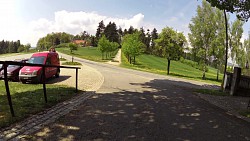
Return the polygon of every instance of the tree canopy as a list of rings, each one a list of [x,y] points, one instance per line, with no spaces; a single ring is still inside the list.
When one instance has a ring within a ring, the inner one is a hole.
[[[162,56],[167,58],[168,62],[167,73],[169,74],[170,65],[170,61],[173,60],[179,60],[181,56],[182,55],[184,50],[184,46],[186,45],[187,41],[183,33],[179,33],[172,28],[168,27],[164,27],[166,28],[163,28],[161,33],[159,34],[159,38],[155,40],[157,48],[160,50],[161,50]]]
[[[247,21],[250,17],[250,1],[248,0],[205,0],[207,1],[214,7],[216,7],[220,9],[221,10],[226,10],[227,12],[236,13],[237,17],[241,20]]]

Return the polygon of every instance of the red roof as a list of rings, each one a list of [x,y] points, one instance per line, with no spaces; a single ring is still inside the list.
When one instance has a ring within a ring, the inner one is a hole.
[[[81,44],[82,43],[83,44],[87,42],[88,41],[82,40],[74,40],[73,43],[77,44]]]

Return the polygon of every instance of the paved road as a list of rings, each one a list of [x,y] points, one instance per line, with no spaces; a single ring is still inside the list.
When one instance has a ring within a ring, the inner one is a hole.
[[[79,59],[75,59],[99,71],[104,76],[104,83],[94,96],[91,97],[80,106],[56,122],[27,137],[22,140],[101,140],[175,140],[250,140],[250,124],[227,114],[226,112],[210,104],[193,94],[192,88],[213,88],[217,86],[211,86],[204,83],[187,80],[131,70],[125,69],[110,65],[97,63]],[[65,54],[63,57],[68,58]]]
[[[104,78],[104,82],[101,88],[95,94],[76,109],[55,123],[29,136],[28,140],[34,139],[35,140],[95,140],[99,141],[106,140],[158,140],[209,140],[250,140],[250,124],[246,122],[229,115],[224,111],[210,104],[193,94],[192,88],[200,88],[204,87],[209,88],[213,86],[190,81],[184,83],[181,79],[177,79],[169,77],[120,68],[106,64],[101,64],[89,61],[77,60],[100,71]]]

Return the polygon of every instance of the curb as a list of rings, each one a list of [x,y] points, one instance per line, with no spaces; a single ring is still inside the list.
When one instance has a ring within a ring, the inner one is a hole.
[[[95,94],[95,92],[84,92],[74,97],[69,100],[59,103],[56,105],[42,112],[32,116],[22,121],[4,129],[0,132],[0,141],[10,140],[17,141],[15,140],[20,140],[28,135],[33,133],[41,129],[45,126],[49,124],[54,122],[61,117],[67,114],[76,108],[81,104],[87,100],[87,99]]]
[[[226,111],[227,114],[233,116],[234,116],[239,119],[243,120],[249,123],[250,123],[250,118],[240,115],[236,110],[227,108],[226,106],[222,106],[224,105],[219,103],[221,102],[218,102],[214,99],[216,99],[216,96],[212,96],[215,97],[213,100],[208,98],[207,96],[203,96],[205,95],[200,93],[195,93],[198,97],[217,107],[225,111]],[[208,96],[212,97],[211,95]]]

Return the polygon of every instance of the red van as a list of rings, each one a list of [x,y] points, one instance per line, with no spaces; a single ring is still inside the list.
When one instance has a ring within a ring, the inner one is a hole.
[[[22,83],[31,82],[41,83],[42,81],[42,67],[24,66],[19,72],[19,79]],[[60,66],[59,56],[58,53],[54,52],[40,52],[32,55],[30,59],[29,59],[27,63],[36,64],[42,64],[51,65]],[[46,79],[54,76],[57,77],[59,77],[60,72],[60,68],[56,67],[46,67],[45,69],[45,73]]]

